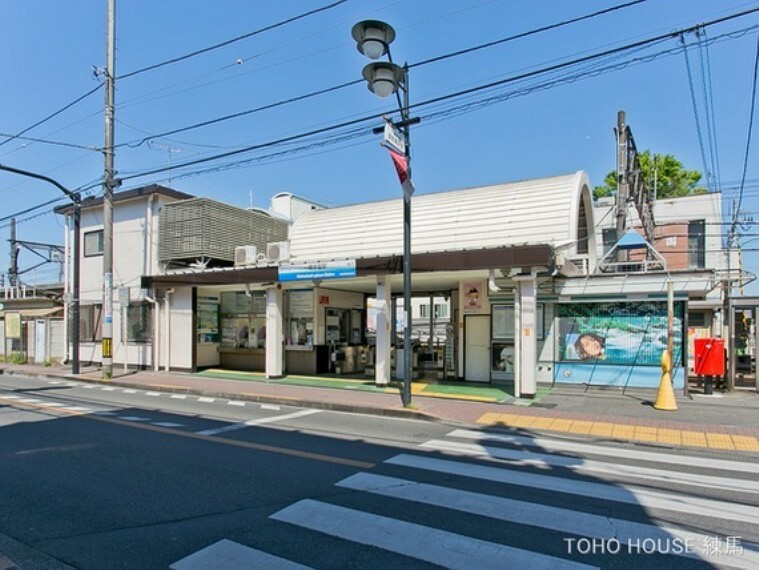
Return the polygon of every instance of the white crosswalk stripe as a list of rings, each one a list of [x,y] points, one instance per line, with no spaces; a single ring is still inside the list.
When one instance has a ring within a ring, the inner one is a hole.
[[[327,534],[402,554],[449,568],[471,569],[475,568],[482,569],[491,568],[500,570],[508,567],[539,569],[578,568],[594,568],[591,566],[485,541],[394,519],[307,499],[298,502],[272,515],[273,519],[291,523]]]
[[[382,497],[381,501],[361,500],[364,510],[352,504],[342,505],[340,497],[324,500],[303,499],[273,514],[271,518],[311,532],[305,540],[313,540],[314,532],[360,546],[371,546],[385,551],[450,568],[486,568],[527,567],[531,568],[594,567],[609,561],[576,549],[579,540],[593,540],[605,545],[616,545],[617,551],[602,551],[602,555],[690,557],[715,565],[742,568],[759,568],[759,545],[746,538],[730,534],[734,528],[753,528],[759,517],[756,496],[759,488],[754,480],[740,477],[759,470],[759,463],[686,456],[541,438],[539,442],[527,437],[456,429],[444,439],[426,441],[421,447],[421,453],[401,453],[386,460],[380,468],[398,473],[359,472],[336,483],[336,487],[365,496]],[[441,512],[424,520],[457,520],[456,513],[520,527],[530,534],[545,533],[555,544],[545,552],[515,544],[503,544],[410,521],[408,513],[430,508]],[[388,503],[418,505],[390,517],[373,510]],[[743,498],[744,503],[709,498],[707,488],[723,489]],[[556,533],[564,538],[566,548],[557,554]],[[691,466],[698,465],[701,471],[695,474]]]

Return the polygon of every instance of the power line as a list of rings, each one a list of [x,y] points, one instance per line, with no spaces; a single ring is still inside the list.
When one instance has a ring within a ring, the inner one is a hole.
[[[2,146],[9,142],[18,138],[22,135],[62,113],[75,105],[97,91],[104,85],[101,81],[96,87],[49,115],[37,122],[14,135],[10,135],[6,140],[0,142],[0,146]]]
[[[534,29],[504,38],[457,51],[428,59],[409,65],[409,69],[463,55],[533,35],[546,31],[558,28],[612,12],[646,2],[648,0],[635,0],[626,3],[564,21]]]
[[[759,11],[759,8],[750,10],[722,18],[684,30],[665,34],[623,46],[529,72],[434,98],[410,105],[409,109],[417,109],[438,103],[534,77],[542,74],[560,70],[576,65],[589,62],[606,57],[678,37],[687,32],[700,27],[723,22]],[[329,126],[285,137],[272,141],[249,146],[234,150],[174,165],[173,169],[179,169],[229,157],[248,152],[329,132],[375,119],[379,116],[394,114],[395,110],[377,115],[375,114]],[[153,169],[121,178],[127,180],[151,175],[166,171],[167,167]]]
[[[600,16],[615,11],[643,3],[649,0],[636,0],[571,19],[558,22],[545,26],[461,50],[414,63],[409,65],[410,69],[456,57],[512,41]],[[251,109],[205,121],[147,137],[127,143],[122,143],[118,146],[138,147],[151,139],[164,137],[211,125],[296,102],[339,90],[354,85],[363,83],[363,78],[337,85]]]
[[[580,63],[586,63],[601,57],[606,57],[676,37],[686,31],[681,31],[660,36],[618,48],[549,67],[462,91],[416,104],[415,108],[441,102],[465,94],[469,95],[487,89],[565,68]],[[167,171],[186,167],[286,143],[356,125],[362,122],[376,119],[378,115],[371,115],[365,117],[267,142],[200,159],[123,177],[122,180],[127,180]],[[280,157],[287,153],[309,150],[317,146],[333,144],[368,133],[368,127],[360,132],[337,135],[334,139],[319,143],[314,143],[261,157],[234,162],[226,165],[219,165],[196,172],[181,174],[176,178],[229,168],[254,161],[260,161],[266,158]],[[527,89],[518,94],[524,95],[538,88],[546,89],[568,80],[576,80],[581,74],[569,78],[565,78]],[[690,29],[688,31],[701,26],[711,25],[759,11],[757,8],[715,20]],[[710,44],[724,37],[735,37],[736,31],[710,39]],[[670,53],[674,50],[667,50],[646,58],[633,60],[638,61],[651,60],[661,54]],[[582,74],[599,74],[610,68],[586,71]],[[78,189],[78,191],[85,191],[97,187],[99,183]],[[444,113],[452,114],[452,110],[429,115],[430,117]],[[614,66],[630,65],[629,61]],[[44,204],[35,208],[43,207],[49,204]],[[482,100],[476,104],[483,105]],[[512,93],[506,96],[516,96]],[[328,89],[333,90],[341,86]],[[279,102],[271,105],[283,104]]]
[[[753,82],[752,88],[751,101],[745,154],[740,188],[739,192],[738,205],[734,214],[733,223],[730,234],[734,233],[737,222],[738,214],[741,208],[743,199],[744,187],[745,180],[748,166],[748,162],[751,144],[755,108],[756,100],[757,84],[759,77],[759,35],[757,38],[757,48],[754,65]]]
[[[194,57],[248,38],[283,26],[315,14],[330,10],[348,1],[346,0],[339,0],[330,4],[298,15],[290,18],[233,38],[217,44],[191,52],[187,54],[180,56],[139,69],[117,77],[120,80],[131,77]]]
[[[9,137],[9,140],[14,139],[51,145],[68,147],[86,150],[97,151],[101,149],[92,146],[88,146],[65,142],[38,138],[28,137],[17,135],[13,135],[5,133],[0,133],[0,137]]]

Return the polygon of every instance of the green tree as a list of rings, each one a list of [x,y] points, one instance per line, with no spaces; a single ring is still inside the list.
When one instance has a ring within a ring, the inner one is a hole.
[[[702,194],[707,192],[706,188],[698,185],[702,177],[699,171],[685,169],[681,161],[677,160],[673,155],[652,154],[647,150],[638,154],[643,178],[649,190],[653,191],[656,179],[657,197],[662,198],[680,197],[692,194]],[[605,178],[603,184],[594,188],[594,197],[598,198],[615,195],[617,190],[617,171],[610,171]]]

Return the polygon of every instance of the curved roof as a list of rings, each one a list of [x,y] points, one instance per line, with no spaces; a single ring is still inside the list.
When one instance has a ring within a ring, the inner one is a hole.
[[[586,201],[591,200],[589,179],[583,171],[567,175],[415,196],[412,201],[412,253],[453,251],[533,244],[565,245],[577,241],[579,213],[583,195]],[[403,254],[403,199],[388,200],[312,211],[300,217],[290,230],[290,255],[293,262],[348,258],[361,258]],[[587,223],[592,235],[593,219],[587,219]]]

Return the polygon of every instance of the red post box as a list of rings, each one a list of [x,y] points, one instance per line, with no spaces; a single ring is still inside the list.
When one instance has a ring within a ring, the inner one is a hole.
[[[694,341],[694,372],[700,376],[724,376],[725,370],[724,339],[708,338],[696,338]]]

